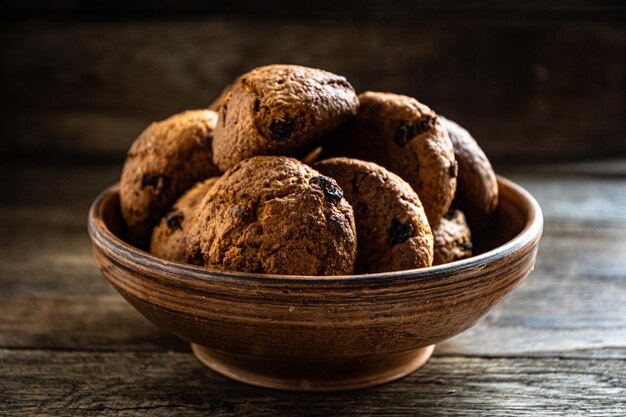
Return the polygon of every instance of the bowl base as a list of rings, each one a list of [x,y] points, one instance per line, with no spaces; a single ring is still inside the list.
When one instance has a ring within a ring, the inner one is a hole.
[[[278,363],[274,360],[265,363],[257,358],[247,358],[219,352],[197,344],[191,343],[192,349],[197,358],[204,364],[213,370],[225,376],[240,382],[268,388],[295,391],[343,391],[371,387],[399,379],[405,377],[424,365],[432,355],[434,349],[434,345],[427,346],[408,353],[400,354],[388,357],[354,361],[305,363],[282,361]]]

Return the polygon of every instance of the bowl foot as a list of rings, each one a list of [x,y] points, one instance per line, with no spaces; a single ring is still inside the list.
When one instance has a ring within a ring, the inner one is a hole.
[[[433,354],[434,344],[411,352],[382,357],[354,359],[339,361],[313,361],[266,360],[220,352],[192,343],[192,349],[197,358],[208,367],[225,376],[244,383],[269,388],[296,391],[340,391],[371,387],[405,377],[424,365]]]

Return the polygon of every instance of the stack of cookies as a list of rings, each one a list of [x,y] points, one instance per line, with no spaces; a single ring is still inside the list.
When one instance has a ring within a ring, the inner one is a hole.
[[[120,190],[121,209],[131,240],[160,258],[222,270],[272,274],[328,276],[384,272],[420,268],[464,259],[472,255],[472,233],[479,234],[498,205],[498,190],[495,173],[481,148],[466,130],[409,96],[370,91],[358,95],[345,78],[319,69],[290,65],[271,65],[255,69],[237,78],[208,109],[183,112],[149,126],[132,144],[123,169]]]

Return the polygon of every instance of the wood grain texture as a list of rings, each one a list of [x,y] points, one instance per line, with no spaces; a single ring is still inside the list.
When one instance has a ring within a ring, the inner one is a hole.
[[[314,395],[283,392],[246,386],[229,380],[213,373],[188,352],[128,353],[97,353],[0,350],[3,376],[0,380],[0,415],[27,414],[73,416],[107,415],[124,416],[139,415],[166,416],[176,414],[189,416],[204,415],[229,416],[375,416],[421,415],[436,416],[465,416],[470,415],[493,416],[623,416],[626,410],[623,399],[626,394],[626,360],[531,359],[444,357],[435,357],[420,371],[400,381],[375,388],[345,393],[319,394]]]
[[[626,109],[624,91],[626,28],[617,22],[603,21],[572,22],[556,20],[495,21],[435,19],[416,23],[412,20],[359,22],[255,20],[197,16],[193,19],[87,21],[23,20],[7,25],[0,30],[1,122],[5,130],[0,149],[22,155],[64,155],[121,160],[130,143],[148,123],[186,109],[207,106],[233,78],[255,66],[272,63],[291,63],[320,67],[346,76],[358,90],[384,90],[411,95],[471,130],[492,161],[549,161],[587,157],[626,155]]]

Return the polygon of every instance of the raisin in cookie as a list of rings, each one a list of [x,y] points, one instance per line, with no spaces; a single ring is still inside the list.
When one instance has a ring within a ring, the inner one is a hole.
[[[123,168],[120,185],[120,201],[122,214],[130,232],[137,244],[145,242],[149,238],[153,227],[181,194],[197,181],[220,174],[218,168],[213,164],[211,147],[212,135],[217,119],[216,112],[205,110],[185,111],[163,121],[152,123],[134,142],[129,151]]]
[[[193,262],[213,269],[248,272],[297,275],[340,275],[353,273],[357,247],[355,227],[352,208],[343,197],[343,192],[336,182],[295,159],[285,157],[261,156],[244,160],[226,172],[216,183],[198,207],[188,236],[187,251]]]
[[[359,273],[374,273],[410,269],[431,266],[433,259],[433,236],[420,200],[409,184],[396,175],[376,164],[349,158],[333,158],[318,162],[313,167],[323,174],[335,179],[344,191],[344,196],[353,207],[358,237],[358,247],[355,271]]]
[[[322,70],[292,65],[272,65],[257,68],[239,77],[230,89],[221,105],[213,143],[214,161],[223,171],[247,158],[258,155],[301,155],[312,148],[321,137],[351,119],[357,113],[358,103],[354,90],[345,78]]]
[[[455,205],[463,209],[468,214],[468,221],[476,234],[483,229],[490,215],[496,208],[498,204],[498,186],[495,173],[488,159],[475,140],[468,131],[452,121],[440,116],[443,125],[447,130],[453,145],[456,159],[459,165],[458,182],[455,200]]]
[[[213,177],[197,183],[182,195],[154,229],[152,235],[150,246],[150,252],[154,255],[160,258],[181,262],[189,262],[186,251],[186,236],[190,228],[197,207],[202,199],[213,186],[219,177]]]
[[[433,230],[434,240],[434,258],[433,265],[438,265],[462,259],[469,258],[472,254],[471,232],[464,215],[460,210],[452,209],[441,220],[438,226]]]
[[[366,92],[359,95],[360,107],[356,119],[345,129],[333,136],[323,146],[330,156],[346,156],[374,162],[385,167],[407,181],[418,195],[422,203],[431,226],[436,226],[442,216],[447,212],[454,197],[456,186],[457,167],[451,142],[446,131],[433,111],[413,98],[397,94],[374,92]]]

